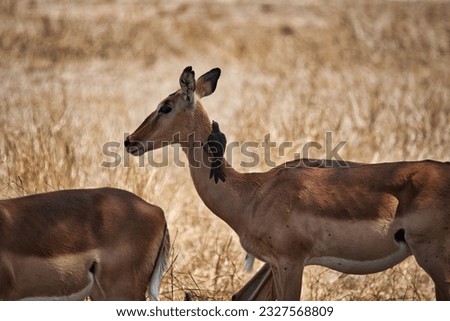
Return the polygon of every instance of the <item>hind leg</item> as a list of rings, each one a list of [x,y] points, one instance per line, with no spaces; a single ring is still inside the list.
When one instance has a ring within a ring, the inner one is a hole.
[[[450,301],[450,256],[448,252],[444,254],[435,254],[435,259],[431,261],[427,260],[421,264],[419,263],[430,276],[435,284],[435,288],[436,300],[443,301]]]
[[[449,266],[444,261],[440,261],[432,260],[432,262],[425,260],[418,260],[419,265],[429,274],[435,284],[435,288],[436,300],[443,301],[441,300],[450,301],[450,275]]]
[[[450,241],[445,241],[433,239],[433,240],[430,239],[418,245],[410,244],[413,253],[418,263],[432,279],[435,285],[436,300],[450,300]]]
[[[450,301],[450,286],[448,281],[438,284],[437,285],[435,281],[436,287],[436,300],[441,301]]]
[[[149,281],[149,275],[142,273],[138,273],[132,266],[123,264],[117,266],[109,264],[99,264],[94,273],[94,286],[89,297],[93,300],[146,300],[146,292]]]
[[[124,276],[118,276],[110,278],[108,277],[99,277],[98,282],[94,287],[91,292],[90,298],[95,301],[100,300],[112,300],[116,301],[125,300],[129,301],[134,300],[139,300],[143,301],[146,300],[146,290],[147,286],[130,275]]]
[[[273,290],[273,276],[271,268],[269,264],[265,263],[262,267],[241,289],[231,297],[233,301],[264,301],[275,300],[275,294]]]

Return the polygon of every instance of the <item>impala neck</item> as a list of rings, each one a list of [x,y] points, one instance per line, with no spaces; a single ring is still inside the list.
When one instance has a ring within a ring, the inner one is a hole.
[[[195,118],[197,123],[194,126],[193,139],[188,145],[183,148],[187,156],[189,163],[191,176],[196,190],[206,206],[215,214],[228,224],[231,228],[237,232],[240,230],[243,224],[245,209],[251,200],[253,192],[256,188],[256,184],[247,177],[243,178],[249,174],[243,174],[236,171],[225,161],[226,182],[219,181],[216,185],[213,179],[210,179],[210,167],[211,163],[209,160],[210,155],[201,147],[201,143],[206,142],[208,137],[211,132],[211,122],[208,116],[201,106],[195,111],[199,113]]]

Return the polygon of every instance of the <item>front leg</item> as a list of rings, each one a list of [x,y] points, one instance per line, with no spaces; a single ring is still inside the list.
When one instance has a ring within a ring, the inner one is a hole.
[[[271,265],[271,267],[274,279],[274,284],[275,296],[278,301],[299,301],[301,294],[302,281],[302,277],[304,266],[303,261],[291,260],[284,259],[280,259],[276,265]]]

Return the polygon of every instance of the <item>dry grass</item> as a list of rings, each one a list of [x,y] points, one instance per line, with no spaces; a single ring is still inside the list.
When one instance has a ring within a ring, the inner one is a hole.
[[[206,209],[195,191],[186,168],[139,166],[139,160],[124,155],[121,145],[117,150],[130,165],[111,168],[101,167],[102,161],[112,160],[102,153],[102,145],[109,141],[123,142],[124,134],[134,129],[162,98],[177,88],[179,74],[186,65],[193,65],[198,74],[218,65],[223,71],[216,93],[204,101],[212,119],[218,120],[229,141],[262,140],[267,132],[276,142],[293,141],[299,146],[313,140],[324,144],[325,131],[333,132],[335,141],[347,140],[341,154],[346,159],[369,162],[424,159],[449,160],[450,138],[450,3],[446,1],[276,1],[224,0],[214,3],[200,0],[182,1],[72,1],[6,0],[0,4],[0,198],[58,189],[101,186],[113,186],[129,190],[162,207],[166,213],[173,241],[172,264],[163,281],[162,299],[181,300],[187,291],[195,300],[226,300],[251,276],[242,271],[243,253],[233,232]],[[344,275],[318,267],[306,268],[302,298],[318,300],[429,300],[434,298],[432,284],[412,258],[387,272],[366,276]],[[294,153],[274,159],[278,162],[290,159]],[[232,163],[238,168],[240,158],[237,152]],[[310,156],[324,157],[324,151],[320,150]],[[256,168],[242,170],[268,169],[264,164]]]

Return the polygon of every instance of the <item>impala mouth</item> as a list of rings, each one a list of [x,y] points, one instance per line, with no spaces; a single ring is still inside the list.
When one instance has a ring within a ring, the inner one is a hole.
[[[126,147],[126,151],[134,156],[140,156],[144,154],[145,152],[144,147],[141,145],[130,145]]]
[[[124,142],[124,145],[126,149],[126,151],[134,156],[139,156],[143,155],[146,151],[144,144],[138,141],[131,141],[129,137],[127,137]]]

